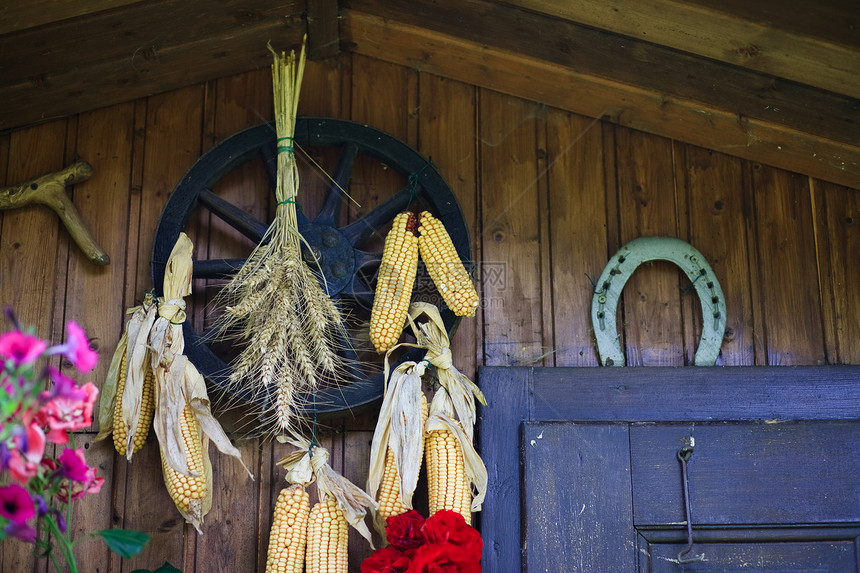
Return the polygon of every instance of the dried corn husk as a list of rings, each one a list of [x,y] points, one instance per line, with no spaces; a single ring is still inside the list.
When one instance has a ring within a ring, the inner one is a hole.
[[[376,509],[377,502],[363,490],[335,471],[328,463],[329,453],[325,448],[312,444],[307,438],[300,436],[287,437],[278,435],[279,442],[293,444],[297,449],[276,463],[287,470],[287,481],[307,486],[315,480],[318,488],[320,502],[333,496],[349,523],[366,539],[373,549],[373,544],[371,534],[364,520],[368,509]]]
[[[436,368],[439,385],[444,388],[452,403],[453,410],[470,440],[473,438],[473,430],[476,419],[476,398],[482,405],[486,405],[486,400],[478,386],[462,373],[453,365],[449,339],[442,319],[437,307],[429,303],[415,302],[410,307],[409,320],[417,341],[416,346],[427,349],[424,359]],[[416,320],[422,315],[428,317],[428,321],[417,324]]]
[[[116,401],[116,392],[123,355],[132,350],[127,362],[126,383],[122,397],[122,420],[129,428],[126,459],[131,460],[133,452],[132,442],[139,424],[145,371],[148,366],[149,347],[147,343],[150,330],[156,318],[157,302],[152,292],[147,292],[142,304],[126,311],[133,316],[128,321],[112,358],[101,393],[98,414],[100,430],[95,440],[101,440],[110,435],[113,427],[114,408]]]
[[[128,353],[128,374],[123,397],[122,417],[129,427],[128,459],[133,451],[131,440],[138,425],[143,379],[147,368],[152,368],[156,387],[156,408],[153,424],[162,454],[171,467],[186,475],[191,475],[186,460],[185,446],[179,426],[179,417],[186,404],[190,406],[200,425],[203,433],[202,443],[207,483],[207,495],[193,513],[182,512],[184,517],[200,531],[203,517],[212,506],[211,465],[208,455],[208,443],[210,438],[221,452],[235,457],[241,461],[241,453],[232,444],[212,414],[204,379],[184,354],[184,339],[181,328],[185,318],[185,297],[191,293],[192,243],[183,232],[178,239],[168,261],[165,275],[164,296],[157,300],[149,292],[141,306],[130,310],[132,315],[114,355],[105,385],[106,391],[99,407],[100,440],[110,433],[119,367],[123,354]]]
[[[488,474],[485,466],[473,445],[473,430],[476,419],[476,398],[482,405],[486,405],[486,400],[479,388],[453,365],[449,346],[450,341],[438,310],[434,305],[415,301],[410,307],[409,321],[416,338],[416,345],[427,349],[424,360],[430,363],[436,370],[438,383],[442,390],[436,392],[430,405],[430,412],[424,428],[425,435],[432,431],[447,428],[455,435],[463,450],[466,475],[473,487],[472,512],[480,511],[488,484]],[[429,320],[417,324],[417,319],[423,315]]]
[[[424,364],[408,361],[399,365],[393,372],[387,384],[383,401],[372,441],[369,473],[367,483],[367,493],[376,500],[384,474],[385,460],[389,447],[393,453],[400,482],[399,487],[402,503],[407,507],[412,507],[412,496],[417,486],[422,460],[424,432],[424,423],[422,409],[422,387],[421,378],[425,369]],[[378,514],[374,514],[374,524],[377,530],[384,532],[385,526]]]

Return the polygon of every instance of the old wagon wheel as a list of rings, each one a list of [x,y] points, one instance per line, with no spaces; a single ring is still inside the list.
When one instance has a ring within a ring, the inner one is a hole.
[[[443,221],[463,261],[472,260],[468,230],[460,207],[452,191],[430,161],[397,139],[374,128],[344,120],[299,117],[296,124],[295,141],[301,149],[334,148],[336,156],[329,185],[316,216],[306,216],[299,205],[299,229],[318,257],[330,296],[339,300],[353,316],[368,315],[372,304],[375,274],[381,256],[378,245],[370,251],[362,248],[372,236],[383,233],[395,214],[416,201]],[[155,235],[152,259],[152,278],[158,292],[162,287],[166,261],[175,242],[197,209],[207,209],[257,245],[269,225],[216,194],[216,184],[230,172],[253,160],[261,161],[271,191],[276,177],[276,138],[274,125],[265,123],[234,134],[201,156],[175,188],[163,210]],[[366,162],[365,155],[382,169],[390,169],[402,175],[406,182],[373,210],[351,222],[341,223],[341,206],[346,200],[341,190],[347,190],[358,158]],[[376,373],[356,370],[351,381],[335,389],[323,390],[314,397],[315,413],[330,414],[362,406],[381,398],[384,386],[381,371]],[[187,355],[200,372],[218,388],[226,390],[231,366],[204,333],[198,333],[189,321],[184,324]],[[243,259],[214,259],[194,261],[194,278],[219,279],[228,277],[242,266]],[[449,334],[453,334],[459,320],[438,298],[438,303]],[[401,360],[421,360],[422,351],[412,350],[401,356]],[[356,361],[355,345],[351,344],[345,358]]]

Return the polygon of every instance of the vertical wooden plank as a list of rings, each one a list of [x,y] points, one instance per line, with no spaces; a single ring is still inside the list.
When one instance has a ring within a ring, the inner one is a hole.
[[[523,459],[523,519],[527,570],[532,571],[550,571],[563,559],[566,571],[584,573],[597,570],[608,571],[635,571],[637,559],[635,542],[636,532],[633,526],[633,507],[628,424],[591,424],[530,422],[524,424],[520,447]]]
[[[432,159],[437,168],[456,196],[471,236],[472,262],[476,274],[481,265],[478,249],[479,229],[477,225],[477,184],[475,87],[429,74],[422,74],[420,83],[419,152]],[[463,318],[452,340],[452,351],[457,368],[471,379],[475,380],[477,355],[477,339],[481,330],[480,321],[482,313],[476,312],[476,318]]]
[[[351,120],[369,125],[409,144],[408,109],[409,96],[407,86],[408,73],[404,67],[361,56],[353,55]],[[375,160],[359,156],[354,169],[349,191],[361,207],[349,204],[351,221],[371,211],[380,203],[401,189],[406,183],[406,178],[390,169],[383,171]],[[376,247],[380,250],[386,229],[380,229],[379,233],[375,234],[368,248]]]
[[[369,469],[370,453],[370,445],[373,435],[373,431],[354,430],[335,437],[334,447],[341,448],[342,475],[360,488],[365,489]],[[348,543],[349,563],[349,571],[358,573],[360,569],[360,563],[373,552],[367,541],[354,528],[350,527]],[[368,527],[373,533],[372,520],[369,515],[364,519]],[[374,545],[378,548],[382,546],[381,541],[377,539]]]
[[[542,111],[537,105],[482,89],[479,101],[479,142],[483,273],[493,268],[499,271],[499,279],[489,280],[482,275],[482,283],[485,365],[531,364],[541,353],[543,335],[541,311],[540,254],[540,234],[538,214],[536,147],[536,115]]]
[[[744,192],[742,161],[738,159],[693,146],[684,146],[686,153],[684,168],[690,231],[687,240],[703,254],[712,268],[723,290],[727,311],[727,327],[718,364],[729,366],[754,365],[752,302],[748,280],[749,272],[747,237],[744,220],[749,199]],[[701,332],[701,323],[697,321],[694,344],[698,345],[698,337]],[[700,321],[702,313],[698,307],[696,317]],[[696,298],[692,290],[688,296]]]
[[[0,243],[0,305],[13,307],[22,324],[34,327],[41,336],[50,337],[53,319],[54,291],[59,265],[66,262],[57,260],[59,233],[66,233],[56,214],[45,206],[29,205],[21,208],[1,211],[3,232]],[[15,184],[63,168],[66,121],[56,121],[10,133],[8,164],[5,177],[10,184]]]
[[[617,139],[618,167],[619,204],[621,240],[622,245],[640,236],[677,236],[678,229],[674,188],[674,174],[670,140],[626,129],[617,129]],[[683,365],[684,356],[679,271],[672,263],[658,261],[650,265],[644,265],[637,270],[626,284],[622,297],[624,307],[623,324],[617,326],[626,340],[626,362],[628,366]]]
[[[860,364],[860,323],[857,319],[860,313],[860,266],[850,262],[860,260],[860,194],[855,190],[815,180],[813,187],[815,193],[816,239],[818,250],[820,296],[825,329],[826,357],[828,363]]]
[[[253,571],[256,558],[258,536],[263,535],[259,525],[261,513],[258,503],[258,493],[259,482],[251,479],[237,459],[222,454],[210,445],[210,450],[213,472],[213,500],[211,512],[205,517],[202,534],[196,537],[196,547],[194,567],[186,570],[199,572],[220,570],[229,571]],[[242,459],[254,476],[259,476],[261,456],[258,440],[243,440],[235,443],[242,455]]]
[[[134,272],[135,296],[140,300],[147,289],[152,288],[151,269],[151,256],[155,230],[165,202],[177,183],[200,154],[203,94],[201,85],[150,97],[147,102],[145,125],[145,147],[139,151],[143,156],[140,186],[139,233],[137,237],[137,264]],[[123,568],[155,568],[166,561],[183,570],[192,571],[193,552],[186,556],[185,545],[186,535],[193,542],[197,534],[190,525],[186,525],[168,495],[163,480],[157,441],[151,436],[146,446],[135,455],[133,463],[128,467],[123,514],[123,527],[148,532],[151,536],[151,541],[141,554],[123,564]]]
[[[74,190],[74,203],[93,235],[112,259],[108,266],[95,266],[73,245],[70,252],[66,295],[65,318],[79,323],[86,331],[94,348],[99,349],[99,364],[90,376],[100,387],[104,379],[121,333],[120,325],[124,323],[125,309],[122,305],[123,287],[126,269],[126,253],[130,196],[130,181],[134,119],[134,103],[105,108],[79,116],[76,152],[93,166],[93,176]],[[115,301],[119,304],[105,305],[104,301]]]
[[[521,540],[521,464],[519,448],[520,421],[527,419],[530,411],[529,402],[532,370],[528,368],[511,368],[483,367],[479,372],[479,383],[484,390],[488,405],[479,409],[479,453],[486,462],[488,474],[488,488],[482,511],[478,516],[483,542],[482,566],[485,571],[498,571],[515,572],[521,570],[523,546],[510,540]]]
[[[60,235],[66,232],[54,212],[44,206],[33,205],[0,212],[0,307],[11,306],[23,325],[34,328],[39,336],[50,339],[58,297],[61,310],[64,289],[56,289],[61,266],[66,264],[66,258],[61,258]],[[10,185],[63,168],[67,123],[65,119],[10,133],[3,137],[2,157],[6,183]],[[32,545],[16,540],[2,542],[0,557],[0,571],[47,571],[47,559],[35,559]],[[8,328],[4,317],[3,332]]]
[[[761,278],[760,293],[767,347],[767,365],[779,365],[824,364],[824,340],[816,263],[815,240],[808,178],[769,167],[755,165],[753,176],[759,271]]]
[[[589,317],[592,298],[592,287],[589,276],[596,280],[607,260],[607,209],[603,133],[597,121],[551,109],[547,118],[549,210],[552,287],[552,327],[555,333],[554,366],[598,366],[599,362]]]
[[[99,350],[99,364],[88,378],[101,387],[121,333],[125,312],[123,304],[128,237],[127,233],[130,201],[130,182],[135,105],[130,103],[106,108],[79,116],[76,152],[93,165],[93,175],[87,182],[75,187],[74,202],[82,217],[86,220],[93,235],[111,257],[111,265],[95,266],[72,245],[70,251],[66,288],[65,319],[77,321],[87,332],[93,346]],[[97,502],[88,500],[86,507],[76,508],[75,529],[81,536],[86,532],[110,528],[112,524],[110,507],[114,487],[124,488],[125,482],[113,483],[113,448],[110,439],[88,449],[100,459],[100,473],[106,480]],[[104,543],[85,543],[78,547],[78,562],[83,570],[93,570],[110,561],[110,554]],[[94,436],[84,435],[87,448]]]

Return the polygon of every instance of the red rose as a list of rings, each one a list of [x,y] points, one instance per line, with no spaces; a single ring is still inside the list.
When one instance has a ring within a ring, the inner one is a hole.
[[[386,536],[389,543],[401,550],[416,548],[424,543],[424,538],[422,534],[422,528],[425,524],[425,520],[416,510],[411,510],[407,512],[399,515],[388,517],[386,521]]]
[[[448,544],[427,544],[418,548],[406,573],[481,573],[480,554],[472,555],[463,550],[463,548]]]
[[[448,544],[456,546],[466,553],[480,559],[482,548],[482,540],[479,532],[466,523],[462,515],[456,512],[448,510],[440,510],[427,520],[422,529],[422,533],[428,544]]]
[[[375,551],[371,556],[362,561],[361,566],[361,573],[404,573],[408,568],[411,562],[410,556],[412,552],[403,552],[392,545],[390,545]]]

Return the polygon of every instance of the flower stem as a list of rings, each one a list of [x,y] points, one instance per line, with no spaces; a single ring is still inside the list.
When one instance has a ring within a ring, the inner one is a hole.
[[[69,568],[70,573],[78,573],[76,562],[72,549],[72,545],[68,538],[59,529],[52,516],[47,514],[43,519],[48,524],[50,532],[57,541],[61,551]],[[51,558],[56,568],[60,570],[52,554]]]

